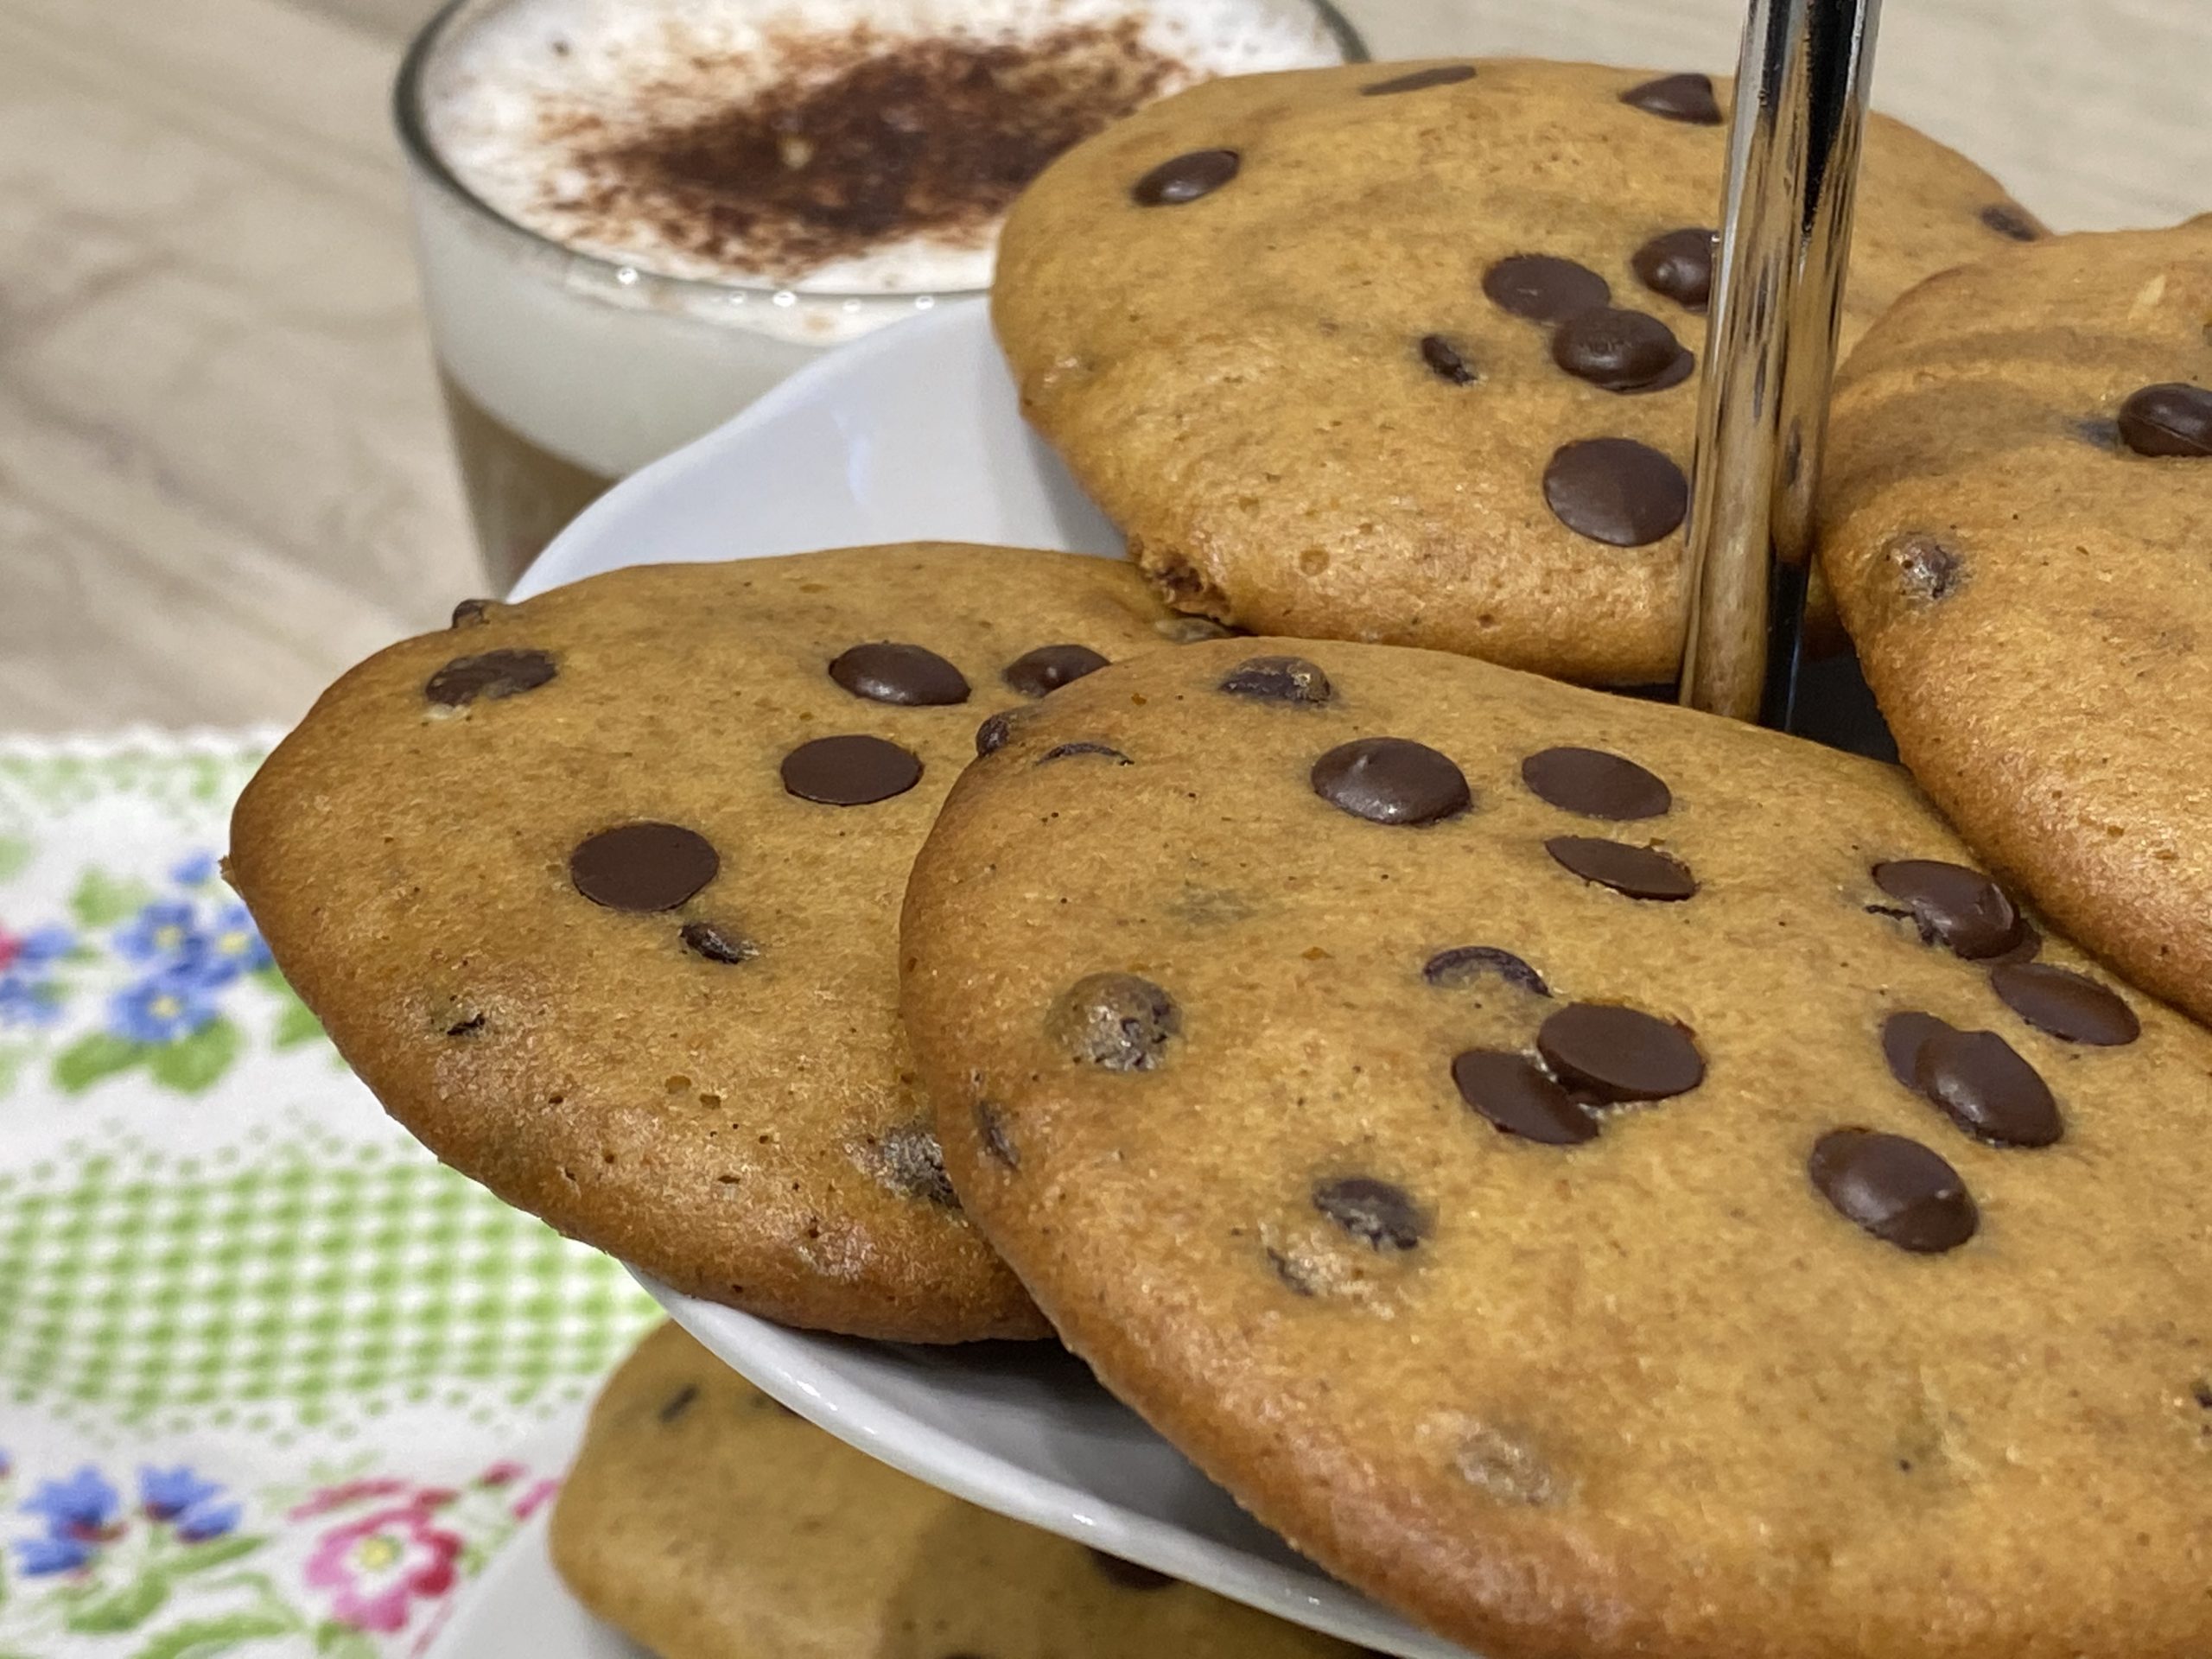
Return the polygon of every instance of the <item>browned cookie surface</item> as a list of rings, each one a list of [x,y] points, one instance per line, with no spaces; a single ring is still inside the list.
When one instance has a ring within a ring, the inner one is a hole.
[[[871,1459],[781,1408],[671,1324],[654,1332],[610,1382],[594,1409],[582,1453],[555,1509],[550,1543],[557,1571],[587,1606],[667,1659],[1356,1659],[1351,1647],[961,1502]]]
[[[1710,267],[1726,153],[1726,84],[1591,66],[1504,59],[1430,67],[1372,65],[1219,80],[1166,99],[1072,150],[1018,202],[1001,241],[993,315],[1029,415],[1128,538],[1133,555],[1172,603],[1260,632],[1426,645],[1597,683],[1669,680],[1679,656],[1683,521]],[[1844,331],[1850,340],[1914,282],[2040,229],[1966,159],[1893,120],[1870,123]]]
[[[1067,555],[925,543],[719,564],[629,568],[513,605],[466,606],[452,629],[397,644],[340,680],[255,778],[236,810],[229,868],[284,971],[387,1109],[442,1157],[508,1200],[688,1291],[798,1325],[920,1341],[1038,1334],[1038,1315],[951,1200],[896,1021],[895,920],[908,864],[983,721],[1101,664],[1160,645],[1166,616],[1126,566]]]
[[[1596,695],[1435,652],[1253,639],[1154,655],[1076,686],[959,783],[917,862],[906,907],[904,1005],[957,1189],[1065,1336],[1116,1389],[1262,1516],[1324,1564],[1491,1659],[2145,1659],[2212,1649],[2212,1036],[2096,968],[2020,910],[1897,770],[1681,709]]]
[[[1909,296],[1860,345],[1838,391],[1822,508],[1824,565],[1904,760],[1967,836],[2077,937],[2138,982],[2212,1020],[2212,216],[2167,231],[2069,237],[1950,274]]]

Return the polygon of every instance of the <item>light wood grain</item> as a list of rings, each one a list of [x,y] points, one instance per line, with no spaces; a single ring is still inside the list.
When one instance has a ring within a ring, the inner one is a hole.
[[[295,719],[328,677],[382,642],[435,622],[478,580],[445,448],[410,270],[399,168],[385,122],[389,78],[423,0],[0,0],[0,728],[47,730]],[[2082,228],[2171,220],[2212,203],[2212,6],[2197,0],[1889,0],[1875,100],[1974,155],[2056,225]],[[1383,56],[1526,51],[1679,68],[1732,64],[1741,0],[1353,0],[1349,7]]]

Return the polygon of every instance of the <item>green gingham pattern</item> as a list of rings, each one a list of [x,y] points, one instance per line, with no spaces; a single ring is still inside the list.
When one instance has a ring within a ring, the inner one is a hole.
[[[257,734],[55,744],[0,741],[0,1659],[210,1659],[233,1652],[276,1659],[376,1659],[421,1651],[461,1591],[545,1498],[595,1384],[657,1316],[620,1266],[512,1210],[435,1161],[383,1115],[275,973],[244,914],[214,874],[231,803],[269,742]]]

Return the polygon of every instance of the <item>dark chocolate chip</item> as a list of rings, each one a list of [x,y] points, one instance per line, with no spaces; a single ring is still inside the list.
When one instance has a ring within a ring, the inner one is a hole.
[[[918,645],[875,641],[851,646],[831,662],[828,671],[834,682],[857,696],[884,703],[902,706],[940,706],[963,703],[971,693],[969,684],[958,669],[945,658]]]
[[[1225,693],[1257,701],[1314,706],[1328,702],[1333,690],[1323,669],[1306,658],[1290,656],[1262,656],[1246,659],[1230,671],[1220,683],[1219,689]]]
[[[1965,582],[1964,559],[1955,550],[1929,535],[1912,531],[1894,539],[1885,550],[1897,572],[1904,597],[1916,602],[1932,603],[1949,598]]]
[[[658,1408],[656,1414],[658,1421],[664,1425],[672,1423],[683,1415],[696,1402],[699,1392],[696,1385],[686,1383]]]
[[[1179,1581],[1168,1575],[1091,1548],[1088,1551],[1097,1571],[1110,1582],[1122,1588],[1141,1592],[1157,1591],[1174,1585]]]
[[[1611,298],[1611,289],[1602,276],[1574,261],[1539,253],[1508,256],[1491,265],[1483,278],[1483,290],[1493,302],[1514,315],[1544,323],[1559,323],[1586,311],[1605,306]]]
[[[1525,961],[1511,952],[1495,947],[1477,945],[1452,948],[1437,953],[1424,965],[1423,975],[1429,984],[1452,989],[1478,983],[1484,975],[1494,974],[1505,982],[1542,997],[1552,994],[1541,975]]]
[[[720,963],[734,964],[754,959],[760,954],[759,946],[753,941],[712,921],[696,920],[686,923],[680,931],[680,940],[689,950],[708,960]]]
[[[1666,324],[1642,312],[1604,306],[1584,311],[1560,324],[1552,337],[1554,362],[1567,372],[1605,390],[1624,392],[1654,387],[1663,378],[1678,385],[1694,366],[1681,364],[1688,354]]]
[[[1909,1089],[1919,1090],[1916,1069],[1921,1049],[1930,1037],[1955,1029],[1945,1021],[1922,1011],[1899,1011],[1888,1015],[1881,1027],[1880,1039],[1885,1060],[1893,1076]]]
[[[884,1168],[894,1186],[913,1197],[945,1208],[959,1209],[959,1201],[945,1170],[941,1144],[928,1121],[918,1119],[893,1126],[883,1133],[879,1145]]]
[[[557,672],[554,658],[545,651],[525,648],[508,648],[454,658],[438,670],[425,684],[423,695],[434,705],[458,708],[482,700],[503,699],[539,688],[554,679]]]
[[[465,598],[456,604],[451,614],[450,626],[454,628],[487,624],[491,619],[491,613],[499,602],[486,598]]]
[[[994,753],[1009,741],[1013,734],[1012,715],[1016,711],[1009,710],[995,714],[982,721],[977,728],[975,742],[978,758]]]
[[[475,1036],[486,1027],[486,1017],[482,1012],[476,1012],[457,1019],[445,1027],[445,1033],[448,1037],[455,1038]]]
[[[1980,211],[1979,219],[1987,228],[2014,241],[2026,243],[2041,240],[2044,233],[2024,209],[2008,200],[1988,205]]]
[[[2126,398],[2117,415],[2120,436],[2131,450],[2147,457],[2212,457],[2212,390],[2181,383],[2163,383],[2142,388]]]
[[[1419,342],[1419,352],[1425,364],[1437,376],[1452,384],[1464,385],[1475,383],[1480,377],[1461,349],[1443,334],[1431,334],[1422,337]]]
[[[639,912],[664,912],[681,906],[712,881],[719,869],[719,858],[712,844],[693,830],[663,822],[644,821],[617,825],[587,838],[574,849],[568,861],[571,882],[582,896],[607,908]]]
[[[1457,1055],[1451,1065],[1453,1079],[1466,1104],[1501,1132],[1547,1145],[1570,1145],[1593,1140],[1600,1131],[1596,1117],[1573,1100],[1554,1078],[1523,1055],[1503,1051],[1471,1050]]]
[[[1631,266],[1640,281],[1648,288],[1694,312],[1703,312],[1709,304],[1718,245],[1718,232],[1704,227],[1688,227],[1656,235],[1631,256]]]
[[[1681,525],[1688,507],[1688,483],[1678,465],[1659,451],[1630,438],[1605,437],[1570,442],[1555,452],[1543,475],[1543,491],[1548,505],[1562,524],[1579,535],[1611,546],[1643,546],[1669,536]]]
[[[1681,1026],[1633,1008],[1607,1004],[1573,1003],[1548,1016],[1538,1031],[1537,1048],[1555,1077],[1580,1096],[1604,1103],[1661,1100],[1687,1093],[1704,1080],[1705,1065],[1696,1045]]]
[[[1433,67],[1404,73],[1391,79],[1370,84],[1361,89],[1363,95],[1370,97],[1391,95],[1463,83],[1476,78],[1477,67],[1470,63]]]
[[[1576,747],[1559,747],[1526,757],[1520,768],[1523,782],[1531,791],[1553,806],[1586,817],[1616,821],[1643,819],[1666,814],[1671,808],[1671,791],[1661,779],[1630,760],[1606,752]]]
[[[1242,164],[1238,151],[1215,147],[1187,152],[1162,162],[1142,175],[1132,188],[1132,198],[1141,206],[1184,205],[1209,194],[1234,180]]]
[[[1019,1153],[1001,1109],[990,1101],[978,1098],[974,1104],[973,1112],[980,1144],[987,1155],[1010,1170],[1018,1169],[1020,1165]]]
[[[1687,899],[1697,892],[1697,883],[1688,868],[1665,852],[1599,838],[1564,836],[1547,840],[1545,848],[1556,862],[1583,879],[1638,899],[1668,902]]]
[[[2121,1046],[2133,1041],[2140,1035],[2140,1021],[2132,1007],[2113,991],[2083,975],[2053,964],[2003,963],[1992,969],[1991,984],[2000,998],[2029,1024],[2061,1039],[2093,1046]]]
[[[1409,826],[1424,825],[1459,815],[1469,809],[1473,799],[1463,772],[1448,757],[1422,744],[1399,737],[1357,739],[1332,749],[1317,760],[1311,772],[1312,787],[1319,796],[1345,812],[1377,823]]]
[[[1106,744],[1092,741],[1077,741],[1054,747],[1039,758],[1037,764],[1041,765],[1058,760],[1084,756],[1109,757],[1116,765],[1126,766],[1133,764],[1131,759],[1123,753]]]
[[[1104,972],[1084,976],[1062,995],[1046,1015],[1046,1031],[1057,1046],[1076,1059],[1114,1071],[1152,1071],[1160,1067],[1168,1043],[1182,1031],[1180,1010],[1169,993],[1147,979],[1125,972]]]
[[[1929,1033],[1922,1043],[1915,1064],[1915,1087],[1967,1133],[1992,1145],[2033,1148],[2051,1144],[2062,1137],[2063,1126],[2056,1100],[2036,1069],[1995,1032],[1948,1030]]]
[[[1963,958],[1977,959],[1999,956],[2019,942],[2024,923],[2010,899],[1994,882],[1978,871],[1941,861],[1900,859],[1872,866],[1872,877],[1884,892],[1905,906],[1924,943],[1941,944]]]
[[[1429,1224],[1408,1192],[1396,1185],[1370,1177],[1356,1176],[1329,1179],[1316,1184],[1311,1196],[1317,1211],[1377,1251],[1403,1251],[1414,1249],[1429,1231]]]
[[[1676,73],[1646,81],[1621,93],[1619,101],[1646,112],[1671,120],[1698,125],[1719,125],[1724,119],[1710,76],[1701,73]]]
[[[845,734],[810,740],[787,753],[780,767],[783,786],[793,796],[820,804],[838,806],[864,805],[892,798],[913,788],[924,773],[920,759],[899,746],[868,734]]]
[[[1065,684],[1109,665],[1109,658],[1091,649],[1074,643],[1039,646],[1016,658],[1003,670],[1002,679],[1011,689],[1026,696],[1041,697]]]
[[[1884,1241],[1915,1253],[1935,1254],[1955,1249],[1972,1237],[1979,1223],[1975,1205],[1956,1171],[1936,1152],[1906,1137],[1860,1128],[1840,1128],[1822,1135],[1810,1154],[1807,1171],[1815,1187],[1841,1215]]]

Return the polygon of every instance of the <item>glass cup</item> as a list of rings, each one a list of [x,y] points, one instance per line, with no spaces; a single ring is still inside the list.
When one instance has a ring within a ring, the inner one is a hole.
[[[394,115],[406,159],[423,296],[464,492],[489,576],[504,592],[564,525],[614,481],[708,431],[829,348],[929,308],[960,291],[850,294],[667,276],[566,246],[509,218],[470,189],[439,153],[426,112],[426,90],[443,46],[484,13],[517,0],[449,0],[412,41],[397,78]],[[1317,22],[1347,61],[1367,58],[1358,35],[1326,0],[1253,0],[1256,7]]]

